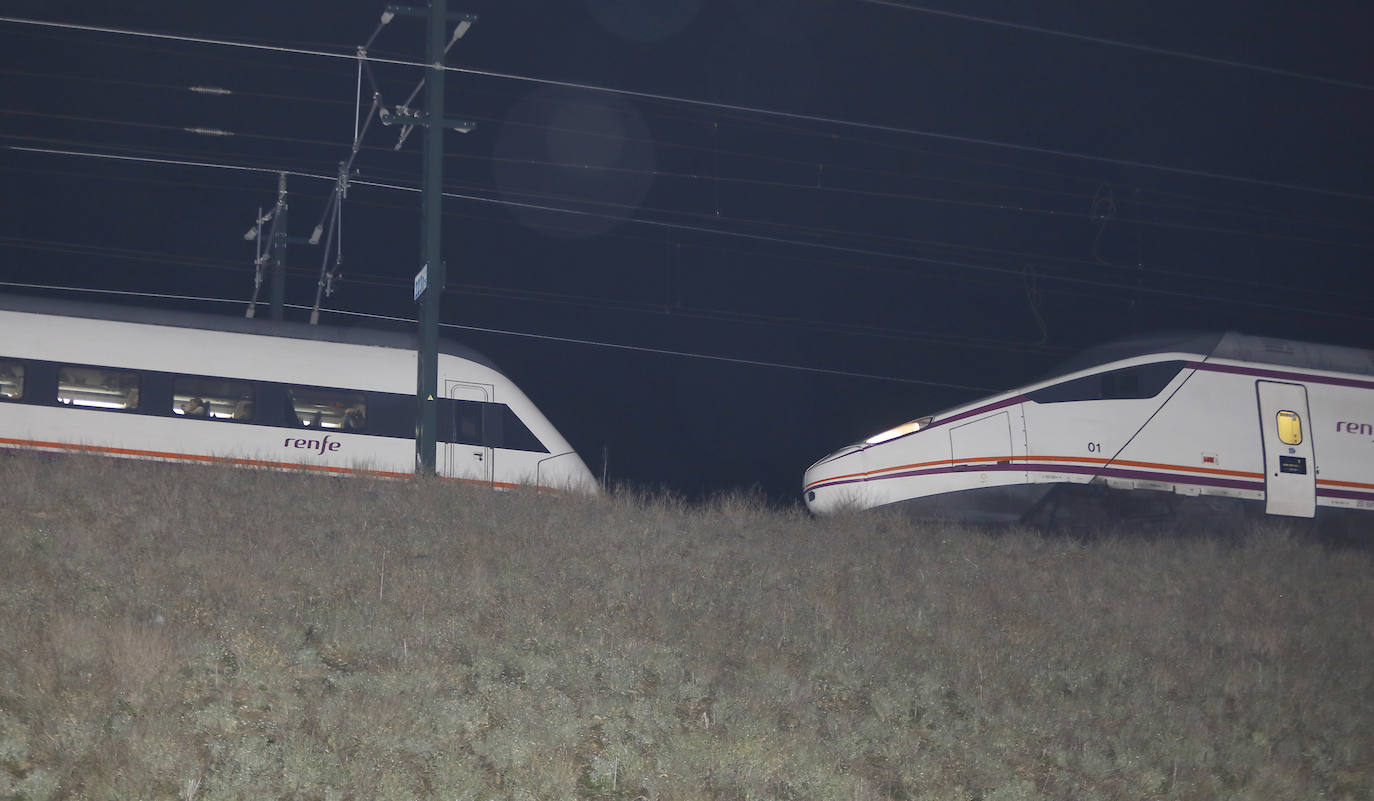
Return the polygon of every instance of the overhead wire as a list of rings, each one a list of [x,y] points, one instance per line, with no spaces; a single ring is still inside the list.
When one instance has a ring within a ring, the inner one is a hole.
[[[248,133],[236,130],[204,129],[194,126],[140,122],[128,120],[88,117],[77,115],[0,108],[0,115],[48,119],[112,126],[165,131],[178,131],[200,135],[205,130],[219,130],[222,135],[276,142],[311,145],[330,146],[337,146],[339,142],[255,133]]]
[[[211,152],[190,150],[172,151],[150,146],[121,145],[29,135],[0,134],[0,139],[30,144],[10,144],[0,145],[0,149],[37,152],[50,152],[61,155],[83,155],[93,153],[98,156],[108,156],[122,160],[137,163],[142,159],[147,159],[149,163],[156,163],[160,160],[166,161],[168,165],[193,167],[212,164],[208,159],[217,158],[263,158],[286,159],[281,154],[250,154],[219,150]],[[255,171],[272,173],[291,172],[293,167],[255,165]],[[233,166],[217,162],[218,166],[230,172],[234,172]],[[105,152],[78,149],[83,148],[101,148]],[[319,169],[327,169],[334,166],[321,164]],[[293,164],[300,164],[301,159],[290,159]]]
[[[637,225],[821,250],[832,252],[867,256],[944,268],[1023,277],[1024,270],[952,259],[890,252],[867,248],[813,241],[805,242],[778,236],[656,220],[635,219],[626,221]],[[1295,306],[1287,303],[1268,302],[1166,288],[1134,285],[1088,278],[1053,274],[1040,274],[1039,279],[1102,288],[1110,288],[1165,297],[1197,299],[1248,307],[1337,316],[1350,319],[1367,320],[1371,316]],[[56,149],[0,145],[4,149],[72,156],[79,156],[174,166],[209,167],[227,171],[280,174],[333,182],[334,177],[296,170],[283,170],[243,165],[214,164],[208,162],[111,154],[83,153]],[[447,191],[442,196],[478,203],[585,217],[601,216],[597,212]],[[418,188],[355,178],[353,184],[388,190],[418,193]]]
[[[1080,210],[1037,208],[1009,201],[968,200],[930,195],[805,184],[793,182],[673,172],[659,169],[649,170],[612,166],[596,165],[595,169],[602,172],[650,175],[655,177],[788,190],[810,193],[941,205],[1069,219],[1082,219],[1086,215]],[[1374,242],[1368,243],[1284,234],[1271,230],[1259,231],[1140,218],[1129,220],[1129,224],[1148,227],[1215,233],[1274,241],[1288,241],[1369,250],[1374,250]],[[490,156],[481,158],[486,161],[525,164],[533,166],[567,167],[569,165],[551,161]],[[475,159],[480,157],[452,154],[448,158],[459,159]]]
[[[1035,352],[1064,355],[1065,349],[1050,347],[1027,347],[1015,342],[944,334],[905,331],[877,326],[827,322],[681,305],[673,310],[673,316],[681,318],[747,324],[783,325],[817,331],[904,341],[932,343],[1011,352]],[[192,267],[235,272],[243,272],[242,264],[171,254],[99,245],[0,236],[0,246],[33,251],[91,256],[174,266],[180,268]],[[444,294],[454,297],[484,297],[508,300],[554,304],[657,316],[663,316],[663,305],[640,301],[612,301],[604,298],[543,290],[530,290],[464,282],[449,284]],[[403,289],[410,283],[403,279],[354,271],[350,276],[350,283]],[[313,274],[309,270],[287,268],[287,275],[304,279]]]
[[[755,359],[732,357],[681,350],[627,344],[452,323],[439,322],[441,328],[488,334],[517,337],[542,341],[602,348],[620,351],[662,355],[747,366],[789,370],[814,374],[909,384],[965,391],[988,392],[996,390],[990,387],[816,367]],[[243,300],[165,293],[94,289],[0,280],[0,286],[47,291],[59,291],[155,299],[237,305],[242,305]],[[412,318],[325,307],[324,312],[345,317],[368,319],[415,326],[418,321]],[[300,304],[283,303],[284,308],[309,312],[310,307]]]
[[[639,217],[625,221],[629,224],[650,225],[692,231],[706,232],[767,242],[908,261],[940,266],[1015,276],[1023,275],[1023,268],[1004,267],[909,254],[899,254],[862,247],[815,240],[798,240],[768,234]],[[502,200],[450,191],[445,195],[537,210],[594,216],[606,216],[593,212],[519,201],[518,197],[556,202],[572,200],[581,205],[601,206],[613,209],[627,209],[631,206],[604,201],[594,201],[549,193],[505,193]],[[919,243],[951,251],[999,252],[993,249],[863,233],[852,238],[907,244]],[[1136,290],[1141,289],[1138,285],[1080,278],[1055,273],[1041,275],[1048,280]],[[1016,251],[1002,251],[1007,255],[1051,261],[1070,262],[1101,267],[1101,263]],[[809,234],[830,232],[817,227],[786,224],[761,224],[761,228]],[[1146,289],[1153,292],[1204,297],[1239,305],[1253,305],[1248,301],[1228,296]],[[1243,284],[1284,289],[1289,295],[1294,289],[1285,285],[1270,285],[1245,279],[1216,278],[1191,275],[1224,283]],[[729,217],[718,217],[708,212],[676,215],[705,221],[748,222]],[[1183,272],[1131,267],[1134,272],[1154,272],[1177,275],[1190,275]],[[1324,292],[1334,296],[1343,296],[1349,293]],[[1323,290],[1314,288],[1313,293],[1324,294]],[[851,233],[837,229],[838,233]]]
[[[206,87],[183,83],[175,84],[158,82],[129,80],[87,75],[78,75],[67,73],[50,73],[0,68],[0,75],[12,76],[69,82],[85,82],[94,84],[152,89],[181,93]],[[323,105],[351,105],[353,101],[347,101],[307,95],[288,95],[276,93],[261,92],[235,88],[225,90],[221,93],[238,97],[244,97],[288,102],[293,104],[304,103]]]
[[[910,154],[917,154],[996,168],[1000,171],[1050,177],[1081,184],[1090,188],[1101,183],[1101,178],[1020,164],[991,158],[937,151],[904,143],[846,133],[823,132],[785,122],[735,115],[734,119],[755,127],[782,130],[798,136],[841,140],[863,146],[870,151],[875,148]],[[1178,210],[1251,217],[1264,220],[1374,232],[1374,226],[1294,216],[1263,207],[1234,200],[1223,201],[1197,194],[1151,188],[1149,194],[1167,198],[1212,202],[1214,206],[1200,206],[1144,200],[1141,205]],[[911,179],[998,189],[1040,195],[1082,198],[1085,192],[966,180],[930,175],[917,175],[906,171],[884,170],[825,162],[832,171]],[[818,160],[790,159],[768,154],[755,154],[721,150],[722,154],[808,167],[817,166]],[[705,147],[673,143],[670,147],[709,150]]]
[[[769,235],[734,231],[677,223],[636,219],[628,222],[641,225],[802,247],[876,257],[935,266],[1020,276],[1022,272],[1018,270],[955,260],[886,252],[870,248],[851,247],[819,242],[803,242]],[[1356,314],[1301,307],[1286,303],[1256,301],[1155,287],[1149,287],[1060,275],[1042,275],[1041,279],[1104,288],[1111,288],[1166,297],[1198,299],[1250,307],[1319,314],[1323,313],[1351,319],[1374,320],[1369,314]],[[497,205],[519,207],[535,210],[582,216],[596,216],[592,212],[444,191],[444,197]],[[381,186],[372,182],[359,182],[374,186]],[[404,187],[389,186],[385,188],[400,189]]]
[[[1167,165],[1155,164],[1138,160],[1088,154],[1053,148],[885,124],[855,121],[834,117],[674,96],[650,92],[451,65],[427,65],[416,61],[367,55],[367,61],[411,67],[438,68],[448,72],[670,103],[699,108],[716,109],[805,122],[840,128],[875,131],[947,142],[1003,149],[1019,152],[1150,170],[1166,173],[1364,201],[1374,201],[1374,195]],[[310,57],[353,60],[357,53],[344,54],[324,50],[142,31],[111,27],[57,22],[0,15],[0,22],[227,47],[232,47]]]
[[[979,145],[1041,155],[1080,160],[1243,184],[1317,194],[1363,201],[1374,201],[1373,195],[1265,179],[1259,179],[1216,172],[1149,163],[1137,160],[1094,155],[1052,148],[1004,142],[985,138],[943,133],[899,126],[854,121],[820,115],[781,111],[737,104],[729,104],[567,81],[562,81],[467,67],[445,66],[445,70],[470,75],[539,84],[710,108],[716,108],[840,127],[848,127],[965,144]]]
[[[1004,202],[960,201],[926,196],[933,202],[944,202],[967,203],[975,205],[982,204],[990,208],[1015,208],[1020,211],[1032,213],[1063,214],[1057,210],[1033,209],[1013,206]],[[1207,230],[1244,235],[1250,235],[1254,232],[1248,232],[1237,229],[1223,229],[1212,226],[1187,226],[1183,224],[1140,220],[1140,224],[1155,224],[1174,227],[1190,227],[1200,230]],[[1352,244],[1358,248],[1358,244],[1337,242],[1330,240],[1318,240],[1310,238],[1298,238],[1307,241],[1329,244]],[[822,187],[821,191],[861,192],[864,190],[853,190],[831,187]],[[282,141],[290,141],[294,138],[284,137],[272,137],[258,134],[262,137]],[[898,198],[909,197],[917,198],[922,196],[906,195],[895,193],[890,196]],[[742,179],[725,177],[718,180],[733,181],[749,181],[752,179]],[[762,182],[783,186],[787,186],[786,182]],[[308,142],[313,140],[296,139],[295,141]],[[670,174],[663,171],[656,171],[660,174]],[[1281,236],[1272,234],[1269,236]]]
[[[887,244],[917,245],[945,250],[979,253],[1097,267],[1108,266],[1099,261],[956,243],[872,233],[857,233],[847,229],[829,228],[812,224],[796,224],[767,220],[723,216],[709,212],[689,212],[590,200],[570,195],[544,192],[507,192],[502,196],[559,202],[574,202],[580,205],[605,206],[610,208],[626,210],[633,208],[701,221],[728,222],[808,236],[832,235],[853,240],[875,241]],[[1316,287],[1295,288],[1290,285],[1226,276],[1207,276],[1182,270],[1132,265],[1128,268],[1135,274],[1147,273],[1280,290],[1290,294],[1295,291],[1311,294],[1324,294],[1332,296],[1346,296],[1350,293]],[[804,243],[799,240],[788,240],[793,244],[824,244],[813,240]],[[628,222],[655,222],[643,217]],[[1018,272],[1009,268],[1007,274]]]
[[[759,185],[774,185],[774,187],[786,187],[787,184],[782,181],[753,181],[749,179],[735,179],[745,183],[756,183]],[[785,224],[779,223],[775,221],[749,221],[750,224],[778,225],[778,227],[785,229],[795,227],[789,227]],[[658,170],[658,174],[666,174],[664,170]],[[274,169],[270,172],[281,172],[283,171]],[[852,191],[850,190],[834,190],[837,191]],[[858,192],[863,195],[863,190]],[[732,180],[728,178],[724,180]],[[454,196],[450,193],[449,196]]]
[[[88,40],[91,47],[118,50],[130,50],[145,54],[159,54],[191,59],[203,62],[225,62],[237,65],[252,64],[271,67],[274,63],[266,59],[245,58],[240,55],[224,55],[215,53],[202,48],[186,48],[166,47],[144,43],[128,43],[118,40]],[[82,33],[78,30],[58,28],[54,31],[26,34],[27,38],[41,38],[56,41],[70,41],[72,33]],[[333,76],[338,74],[327,67],[301,65],[292,67],[293,74],[307,73],[322,76]],[[287,48],[282,54],[289,55],[295,54]],[[163,39],[175,39],[171,35]],[[1,23],[9,20],[0,18]]]
[[[982,187],[1029,193],[1079,198],[1083,193],[955,179],[890,170],[883,170],[831,164],[832,170],[856,174]],[[0,69],[0,74],[39,78],[184,92],[197,88],[185,85],[121,80],[82,75],[31,72]],[[651,141],[661,149],[706,151],[755,161],[808,167],[815,166],[815,161],[787,158],[758,152],[738,151],[669,141],[660,138]],[[346,105],[352,102],[299,95],[286,95],[233,89],[224,91],[235,96],[280,100],[294,103],[309,102],[332,105]],[[996,166],[1009,170],[1035,172],[1051,176],[1086,180],[1069,174],[954,154],[939,153],[940,157]],[[797,126],[733,115],[742,124],[781,129],[800,135],[835,137],[834,133],[818,133]],[[844,136],[845,141],[934,155],[936,151],[902,146],[878,140]],[[471,115],[477,122],[498,123],[517,127],[524,126],[536,127],[533,123]],[[698,175],[703,179],[740,182],[750,180],[717,175]],[[79,117],[65,118],[122,125],[138,125],[129,121],[98,120]],[[578,134],[593,137],[610,137],[609,133],[593,130],[576,130]],[[459,154],[446,154],[449,159],[478,158]],[[842,187],[817,187],[826,191],[844,192]],[[281,141],[319,142],[300,138],[282,138]],[[572,131],[558,126],[547,126],[550,131]],[[625,141],[650,141],[620,136]],[[483,94],[482,90],[468,89],[469,93]],[[661,175],[676,175],[665,171],[654,171]],[[1310,224],[1335,224],[1310,220]],[[374,146],[367,149],[381,151],[385,148]],[[234,132],[243,136],[256,136],[242,132]],[[671,119],[696,119],[679,116]],[[504,96],[509,93],[487,92]],[[63,117],[54,114],[43,116]]]
[[[839,194],[916,202],[926,202],[1010,212],[1068,218],[1082,217],[1081,212],[1058,209],[1037,208],[1010,201],[967,200],[940,196],[858,189],[834,186],[817,186],[792,182],[675,172],[664,170],[639,170],[631,168],[598,166],[602,170],[699,181],[708,180],[731,184],[803,190],[824,194]],[[1290,241],[1362,249],[1374,248],[1371,244],[1279,233],[1272,230],[1260,231],[1142,218],[1134,218],[1128,224],[1153,227],[1217,233],[1271,240]],[[198,130],[184,126],[162,125],[15,110],[0,110],[4,113],[114,125],[194,132]],[[272,141],[328,145],[334,143],[297,137],[286,137],[231,131],[233,135]],[[552,165],[556,163],[531,159],[512,159],[501,157],[483,157],[483,160],[541,165]],[[1233,214],[1237,212],[1198,209],[1194,207],[1166,206],[1181,210]],[[478,158],[461,154],[449,154],[447,158],[457,160]],[[1053,192],[1064,196],[1081,197],[1078,193]],[[1014,188],[1044,194],[1048,190]],[[1287,219],[1267,215],[1259,219],[1282,220]],[[931,181],[952,182],[942,178],[923,178]],[[1324,223],[1329,226],[1351,228],[1337,223]],[[382,151],[387,149],[373,146],[367,150]],[[1139,205],[1162,205],[1140,201]],[[1324,224],[1318,221],[1310,221],[1305,224]],[[596,136],[596,131],[583,133]],[[838,167],[847,171],[854,168]]]
[[[1295,218],[1260,208],[1241,205],[1237,208],[1205,208],[1141,199],[1141,207],[1163,208],[1187,212],[1199,212],[1348,230],[1370,231],[1374,229],[1339,221]],[[1021,193],[1081,198],[1083,193],[1023,186],[1013,186],[904,172],[830,164],[834,171],[941,183],[990,188]],[[1364,247],[1357,244],[1314,238],[1142,218],[1131,222],[1143,225],[1297,241]],[[933,155],[937,152],[889,142],[833,133],[821,133],[773,121],[732,115],[746,124],[784,129],[800,135],[821,136],[898,150]],[[939,157],[995,166],[1000,169],[1036,173],[1079,181],[1097,181],[1066,173],[957,154],[940,153]],[[1008,201],[962,200],[925,196],[933,202],[962,203],[975,207],[998,208],[1030,213],[1071,215],[1075,212],[1029,208]],[[187,86],[57,75],[0,69],[0,73],[52,78],[75,78],[99,82],[186,91]],[[816,161],[782,158],[766,154],[716,149],[717,153],[759,161],[790,164],[798,166],[818,166]],[[232,94],[297,102],[314,102],[343,105],[343,101],[234,90]],[[828,192],[869,192],[844,187],[776,182],[779,187],[797,186]],[[699,179],[725,182],[769,184],[760,180],[717,175],[695,175]],[[703,146],[654,140],[654,144],[662,148],[693,150],[712,150]],[[1201,196],[1151,189],[1151,195],[1197,199]],[[897,199],[923,197],[910,193],[891,193]],[[238,135],[272,139],[269,135],[233,132]],[[498,122],[494,118],[472,115],[478,122]],[[659,175],[685,177],[689,174],[655,171]],[[279,141],[312,142],[306,139],[279,137]],[[585,136],[605,136],[599,131],[580,131]],[[504,124],[517,126],[531,124],[507,119]],[[113,124],[138,125],[127,121],[114,121]],[[459,154],[449,154],[448,158],[466,158]],[[368,150],[383,150],[379,146]]]
[[[120,174],[101,173],[93,171],[84,171],[23,167],[8,165],[0,165],[0,171],[8,173],[20,173],[68,178],[78,178],[84,181],[106,181],[182,189],[192,188],[208,190],[261,193],[262,189],[260,185],[239,185],[153,178]]]
[[[823,195],[841,195],[909,202],[922,202],[979,209],[1071,219],[1082,218],[1082,212],[1063,209],[1036,208],[1008,201],[980,201],[910,193],[890,192],[829,186],[823,187],[791,182],[673,172],[659,169],[645,170],[625,167],[597,165],[600,171],[647,175],[663,178],[698,181],[714,181],[730,184],[794,190]],[[1133,225],[1250,237],[1271,241],[1289,241],[1374,251],[1374,244],[1277,233],[1273,230],[1259,231],[1138,218],[1123,222]],[[194,134],[203,133],[204,129],[189,126],[160,124],[13,109],[0,109],[0,114],[154,130],[181,131]],[[335,142],[297,137],[278,136],[234,130],[222,134],[250,139],[308,145],[337,146]],[[553,161],[490,156],[480,158],[484,161],[526,164],[536,166],[567,166]],[[359,139],[354,145],[348,161],[349,168],[360,149],[385,153],[391,149],[378,146],[361,147]],[[476,156],[449,154],[446,158],[454,160],[477,160]]]
[[[1019,342],[946,334],[905,331],[877,326],[852,324],[679,305],[669,312],[673,317],[740,324],[783,326],[827,333],[1009,352],[1034,353],[1043,356],[1064,356],[1068,349],[1048,345],[1044,342]],[[464,283],[451,285],[444,294],[456,297],[467,296],[550,303],[661,316],[665,313],[661,305],[644,302],[608,302],[604,299],[561,293]],[[184,267],[188,266],[227,271],[242,271],[242,266],[170,254],[70,243],[0,237],[0,245],[32,250],[81,255],[96,255]],[[397,278],[355,272],[350,279],[351,283],[395,288],[407,286],[408,282]],[[312,274],[307,270],[287,269],[288,274],[304,279]],[[86,288],[87,291],[113,291]],[[32,286],[28,284],[12,283],[16,286]]]
[[[29,250],[78,255],[97,255],[103,257],[164,264],[180,267],[200,267],[219,270],[242,270],[241,264],[201,257],[117,247],[106,245],[87,245],[82,243],[62,242],[21,237],[0,236],[0,246]]]
[[[818,321],[707,308],[679,306],[673,313],[679,317],[740,323],[784,325],[821,331],[901,340],[963,345],[969,347],[1017,351],[1026,350],[1020,343],[997,340],[905,331],[877,326]],[[241,265],[192,257],[99,245],[0,236],[0,246],[77,255],[91,255],[179,266],[204,267],[217,270],[242,271]],[[662,305],[639,301],[611,301],[601,298],[538,290],[526,290],[469,283],[450,285],[448,294],[482,296],[526,301],[551,302],[587,307],[659,315],[663,312]],[[356,283],[397,287],[408,285],[405,280],[354,272],[350,280]],[[308,270],[287,270],[292,275],[309,276]],[[1045,352],[1056,352],[1056,348],[1036,348]]]
[[[1071,217],[1084,215],[1081,211],[1035,208],[1010,200],[971,200],[906,192],[890,192],[852,188],[828,184],[789,182],[696,172],[688,173],[659,169],[647,170],[625,167],[598,165],[598,170],[704,181],[808,190],[814,192],[925,201],[1024,213]],[[833,172],[869,175],[895,179],[959,185],[1038,195],[1049,195],[1083,201],[1085,193],[1000,184],[853,166],[672,142],[659,139],[639,139],[617,133],[614,138],[621,141],[651,144],[663,149],[699,150],[757,161],[812,168],[831,167]],[[1139,206],[1190,212],[1254,218],[1263,222],[1281,222],[1374,233],[1374,228],[1329,219],[1301,219],[1260,209],[1209,208],[1141,200]],[[1150,226],[1357,247],[1372,247],[1358,243],[1282,234],[1270,230],[1255,231],[1153,219],[1137,219],[1132,223]],[[611,138],[613,134],[589,129],[572,129],[506,119],[502,124],[515,127],[537,127],[542,130],[571,132],[582,136]],[[446,159],[509,162],[517,161],[506,157],[447,154]],[[1034,171],[1054,176],[1098,184],[1100,180],[1051,171]],[[763,120],[760,124],[817,136],[830,136]],[[1016,171],[1017,166],[985,159],[964,159]],[[1151,190],[1151,194],[1202,200],[1201,196]],[[843,135],[843,140],[881,145],[886,143]],[[518,163],[569,166],[554,162],[526,159]],[[500,122],[480,115],[469,115],[478,122]],[[912,152],[931,154],[935,151],[908,149]],[[942,154],[942,158],[962,158]]]
[[[692,308],[677,308],[674,313],[706,319],[725,319],[727,315],[735,321],[762,321],[788,325],[794,327],[807,327],[817,330],[831,330],[872,335],[883,338],[915,339],[925,341],[950,341],[957,339],[970,346],[979,346],[984,343],[964,338],[939,337],[934,335],[830,321],[808,321],[797,318],[782,318],[775,316]],[[594,303],[590,298],[572,296],[565,293],[538,293],[472,284],[458,285],[459,291],[525,299],[538,295],[543,301],[554,297],[594,308],[629,310],[648,312],[662,312],[661,306],[647,303],[629,304],[618,304],[601,299]],[[101,248],[71,243],[21,243],[13,238],[3,238],[8,244],[34,249],[49,249],[58,252],[68,252],[83,254],[102,252]],[[805,259],[801,261],[812,261],[830,268],[855,269],[911,277],[909,272],[850,263]],[[380,276],[369,276],[365,273],[353,271],[351,281],[366,283],[385,283],[389,285],[398,286],[407,283],[398,279],[390,280]],[[694,244],[692,249],[759,257],[758,253],[732,248]],[[124,251],[108,247],[109,252],[124,258],[136,258],[135,251]],[[1259,282],[1247,282],[1230,279],[1226,282],[1240,283],[1261,288],[1277,288],[1276,286]],[[144,260],[171,263],[174,257],[149,257],[139,257]],[[470,216],[450,210],[445,212],[445,216]],[[148,183],[172,183],[143,179],[138,179]],[[797,261],[801,257],[791,256],[787,261]],[[1117,288],[1128,288],[1120,284],[1111,284]],[[175,257],[190,262],[187,257]],[[254,189],[244,188],[244,191],[258,191]],[[1007,275],[1013,271],[1008,268]],[[89,174],[81,173],[84,178]],[[323,180],[325,176],[316,176]],[[379,205],[374,202],[369,205]]]
[[[1190,228],[1196,230],[1205,230],[1242,235],[1257,235],[1252,232],[1248,232],[1234,229],[1222,229],[1212,226],[1189,226],[1185,224],[1156,222],[1157,221],[1135,220],[1139,224],[1157,224],[1172,227]],[[1363,247],[1357,243],[1343,243],[1330,240],[1317,240],[1312,238],[1294,237],[1288,237],[1271,233],[1267,237],[1272,238],[1283,237],[1324,244],[1330,244]],[[1023,212],[1057,214],[1061,213],[1054,210],[1028,209],[1016,206],[1016,210]],[[951,201],[939,198],[931,198],[932,202],[963,202],[976,204],[979,202],[959,201]],[[1007,204],[993,203],[986,206],[997,208],[1009,208]],[[723,180],[731,181],[750,180],[745,179],[724,178]],[[857,191],[855,190],[838,190],[833,189],[829,191]],[[786,186],[781,181],[776,184]],[[277,138],[285,141],[288,138]]]
[[[855,0],[861,3],[888,7],[935,16],[996,26],[1106,46],[1128,49],[1140,52],[1263,73],[1283,77],[1366,91],[1374,91],[1374,84],[1272,67],[1231,59],[1211,56],[1096,36],[1052,29],[1046,27],[921,6],[898,0]]]
[[[775,221],[750,221],[751,224],[756,224],[776,226],[785,230],[791,229],[795,229],[795,226],[789,226],[784,223],[779,223]],[[762,185],[769,185],[783,187],[788,186],[783,182],[758,182]],[[855,190],[832,189],[829,191],[839,191],[843,192],[852,191],[857,191]],[[849,233],[850,235],[866,237],[870,235],[863,235],[853,234],[853,232],[840,232],[843,233]],[[731,179],[727,178],[724,180],[733,180],[748,181],[751,179]],[[563,209],[547,209],[554,211],[562,211],[566,213],[567,210]],[[271,172],[281,172],[281,170],[274,170]],[[657,174],[664,174],[661,170]],[[778,241],[773,239],[769,241]],[[1055,257],[1046,257],[1050,259]],[[564,85],[560,81],[560,85]],[[487,201],[491,199],[483,199]],[[675,213],[671,211],[667,213]],[[950,247],[955,247],[951,245]]]
[[[755,114],[723,113],[706,120],[681,114],[658,114],[658,118],[673,121],[710,123],[715,130],[721,117],[749,127],[787,131],[800,136],[859,144],[867,150],[879,148],[993,167],[1002,171],[1018,172],[1062,179],[1093,186],[1102,182],[1099,177],[1016,164],[1003,160],[933,150],[903,143],[861,136],[850,132],[820,131],[766,118],[761,119]],[[777,156],[774,152],[741,151],[721,148],[718,143],[709,146],[683,143],[664,138],[642,139],[626,136],[621,132],[614,135],[618,140],[650,143],[661,149],[709,152],[713,155],[738,157],[757,162],[768,162],[808,167],[826,166],[842,172],[993,188],[1012,191],[1080,198],[1083,192],[954,179],[942,176],[913,174],[909,171],[883,170]],[[1219,214],[1250,215],[1269,220],[1278,220],[1330,227],[1352,227],[1359,230],[1374,231],[1374,227],[1344,224],[1325,219],[1297,218],[1268,209],[1231,200],[1224,203],[1222,208],[1189,206],[1142,201],[1143,205]],[[543,130],[575,130],[509,119],[503,120],[470,114],[475,120],[515,127],[537,127]],[[1151,195],[1202,201],[1220,202],[1202,195],[1151,189]],[[613,135],[600,131],[578,128],[579,135],[608,138]],[[467,94],[509,96],[505,93],[468,87]],[[674,103],[649,101],[645,107],[671,108]],[[573,102],[579,105],[588,105],[593,101]]]

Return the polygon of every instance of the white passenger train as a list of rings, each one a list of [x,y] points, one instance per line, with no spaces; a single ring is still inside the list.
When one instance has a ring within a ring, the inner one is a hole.
[[[121,308],[30,297],[0,296],[0,447],[90,453],[191,463],[215,463],[391,477],[411,476],[415,471],[417,353],[414,336],[157,310]],[[578,454],[531,401],[484,356],[453,343],[441,342],[438,360],[437,470],[442,477],[500,487],[527,485],[558,490],[596,491],[597,483]]]
[[[804,475],[806,505],[815,513],[900,505],[917,516],[985,522],[1018,520],[1037,507],[1053,489],[1078,484],[1238,499],[1260,503],[1267,514],[1311,518],[1321,509],[1372,510],[1367,519],[1374,524],[1374,351],[1312,344],[1229,333],[1139,338],[1095,349],[1066,364],[1053,378],[912,421],[841,449],[814,463]]]

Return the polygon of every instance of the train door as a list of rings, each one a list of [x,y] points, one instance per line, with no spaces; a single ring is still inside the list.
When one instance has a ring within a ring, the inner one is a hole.
[[[460,479],[492,482],[494,473],[494,450],[486,445],[488,440],[484,425],[484,405],[492,400],[493,388],[489,385],[452,381],[445,381],[445,396],[455,402],[448,405],[453,416],[452,425],[453,441],[447,445],[448,452],[447,463],[449,476]]]
[[[1298,384],[1256,381],[1265,469],[1266,514],[1314,517],[1316,502],[1316,467],[1314,459],[1311,424],[1305,386]]]

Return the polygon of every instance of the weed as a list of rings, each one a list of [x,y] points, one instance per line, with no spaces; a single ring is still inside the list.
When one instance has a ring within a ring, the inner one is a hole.
[[[718,799],[1365,798],[1373,796],[1374,590],[1369,549],[1329,549],[1264,520],[1242,533],[1116,531],[1103,536],[1053,539],[1025,529],[991,532],[922,524],[882,512],[815,520],[744,493],[692,507],[678,498],[619,490],[595,499],[497,493],[427,481],[379,482],[18,453],[0,465],[0,798],[329,799]]]

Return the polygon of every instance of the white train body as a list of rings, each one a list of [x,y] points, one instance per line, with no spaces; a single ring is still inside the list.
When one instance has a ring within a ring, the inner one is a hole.
[[[127,309],[22,297],[0,297],[0,447],[90,453],[191,463],[218,463],[332,473],[398,477],[414,475],[417,359],[413,336],[152,310]],[[528,485],[549,489],[594,492],[598,486],[581,458],[534,404],[485,357],[452,343],[440,342],[438,361],[438,418],[437,471],[443,477],[501,487]]]
[[[919,516],[980,521],[1007,521],[1022,518],[1054,488],[1069,484],[1099,484],[1118,489],[1167,491],[1184,496],[1217,496],[1261,503],[1267,514],[1312,518],[1320,508],[1374,509],[1374,352],[1227,333],[1194,336],[1141,338],[1086,353],[1054,378],[916,420],[830,454],[806,470],[803,489],[808,508],[817,513],[900,504]]]

